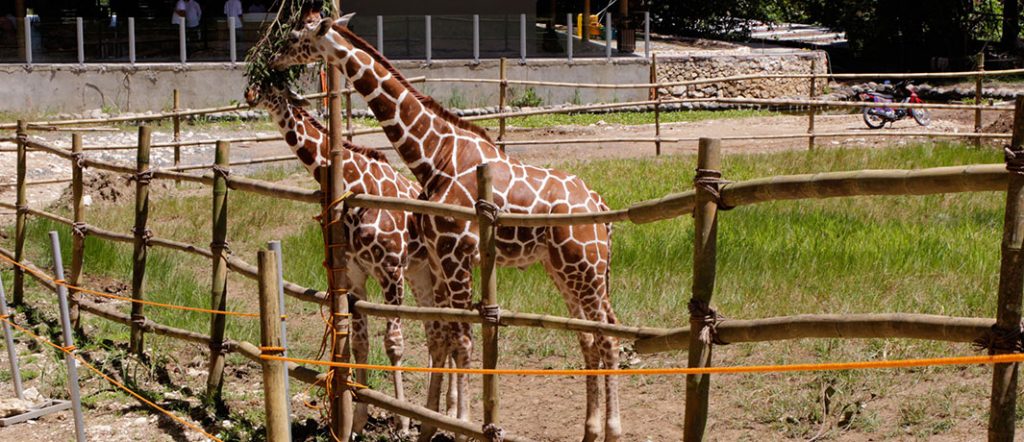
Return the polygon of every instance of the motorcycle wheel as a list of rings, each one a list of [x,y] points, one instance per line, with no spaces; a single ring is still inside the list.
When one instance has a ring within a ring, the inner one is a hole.
[[[928,126],[931,121],[929,112],[925,109],[910,109],[910,113],[916,122],[921,126]]]
[[[880,116],[869,113],[870,108],[864,108],[862,113],[864,121],[867,126],[872,129],[878,129],[882,128],[886,124],[886,120]]]

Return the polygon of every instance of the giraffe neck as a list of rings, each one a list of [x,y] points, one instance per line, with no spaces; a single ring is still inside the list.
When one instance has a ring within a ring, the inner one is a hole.
[[[425,104],[421,95],[398,75],[377,52],[348,31],[342,30],[344,37],[336,28],[325,37],[326,46],[322,48],[329,63],[339,67],[357,92],[362,96],[381,125],[386,136],[420,183],[426,184],[450,163],[452,143],[442,142],[442,139],[463,132],[435,109]],[[354,47],[348,48],[347,42],[353,42]]]
[[[303,110],[287,102],[283,99],[279,99],[269,105],[268,110],[284,137],[286,142],[308,171],[316,177],[318,168],[328,165],[328,157],[327,138],[317,122]]]

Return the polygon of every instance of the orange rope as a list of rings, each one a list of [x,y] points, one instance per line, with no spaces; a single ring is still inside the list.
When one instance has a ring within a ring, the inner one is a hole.
[[[861,369],[886,369],[937,366],[1012,363],[1024,362],[1024,354],[1006,354],[1002,355],[990,355],[878,361],[776,365],[737,366],[690,368],[606,369],[502,369],[448,368],[398,366],[346,363],[273,356],[261,356],[263,359],[342,368],[429,373],[536,376],[657,375],[708,374],[772,373],[783,372],[852,370]]]
[[[197,432],[214,441],[222,442],[220,439],[208,433],[201,428],[177,416],[133,391],[117,381],[108,376],[91,364],[72,352],[74,345],[69,348],[60,346],[47,339],[43,338],[5,318],[0,318],[3,321],[38,341],[70,355],[81,364],[114,385],[118,387],[137,399],[187,427]]]
[[[259,317],[259,314],[217,310],[208,309],[196,307],[182,306],[137,299],[97,291],[86,288],[73,285],[68,283],[64,280],[59,280],[51,277],[45,274],[34,270],[3,255],[0,255],[0,259],[20,268],[40,279],[48,281],[57,285],[61,285],[78,292],[100,297],[125,301],[146,305],[189,311],[230,316],[247,317]]]

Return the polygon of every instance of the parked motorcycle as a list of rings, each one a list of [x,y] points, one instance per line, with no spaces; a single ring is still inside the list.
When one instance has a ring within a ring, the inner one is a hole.
[[[931,121],[929,112],[925,109],[902,107],[896,108],[884,106],[882,107],[864,107],[863,112],[863,118],[868,127],[874,129],[882,128],[887,123],[892,123],[911,116],[920,126],[928,126]],[[861,101],[876,103],[924,103],[917,95],[916,87],[909,83],[899,83],[894,88],[894,93],[890,95],[876,91],[860,93]]]

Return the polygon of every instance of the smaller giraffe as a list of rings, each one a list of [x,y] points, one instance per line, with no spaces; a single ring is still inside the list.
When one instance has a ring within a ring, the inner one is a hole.
[[[413,216],[407,212],[354,208],[347,211],[345,219],[346,247],[350,262],[343,285],[360,299],[367,299],[365,283],[369,275],[379,282],[387,304],[401,305],[404,294],[403,278],[410,286],[419,306],[433,306],[433,280],[430,272],[426,250],[419,238]],[[326,129],[302,107],[309,103],[288,88],[271,86],[262,88],[251,87],[246,90],[246,101],[252,106],[261,106],[267,109],[290,147],[308,171],[317,179],[327,170],[329,149]],[[345,190],[351,193],[414,199],[421,193],[420,186],[394,170],[381,152],[345,142],[342,163]],[[392,365],[400,365],[404,348],[400,319],[388,318],[384,340],[385,349]],[[368,363],[368,326],[366,317],[355,312],[352,321],[353,352],[356,363]],[[366,404],[360,403],[357,409],[355,428],[360,430],[367,418]],[[394,372],[395,396],[404,401],[402,372]],[[357,382],[366,384],[366,370],[356,370]],[[400,417],[400,431],[408,432],[409,418]],[[449,403],[454,403],[454,389],[449,389]]]

